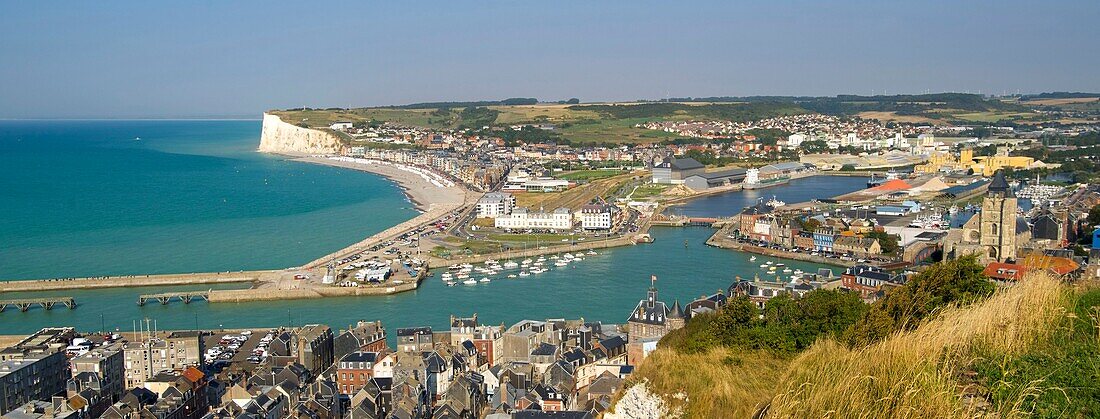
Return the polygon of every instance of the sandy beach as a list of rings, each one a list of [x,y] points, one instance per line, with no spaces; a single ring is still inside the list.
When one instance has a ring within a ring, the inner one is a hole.
[[[325,157],[313,156],[293,156],[295,161],[312,163],[363,171],[380,175],[393,181],[399,185],[417,209],[426,213],[437,206],[454,206],[463,204],[467,197],[467,190],[460,185],[448,186],[441,186],[434,184],[419,174],[405,170],[393,165],[381,164],[363,164],[354,162],[337,160]]]

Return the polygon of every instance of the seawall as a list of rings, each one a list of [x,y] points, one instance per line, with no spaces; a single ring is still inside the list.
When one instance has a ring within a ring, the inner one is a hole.
[[[151,275],[119,276],[84,278],[62,279],[22,280],[0,281],[0,292],[15,292],[105,288],[118,287],[162,286],[208,284],[220,284],[250,282],[259,281],[263,275],[274,271],[247,271],[239,272]]]
[[[344,145],[336,135],[328,132],[300,127],[283,121],[276,115],[265,113],[263,119],[261,137],[258,151],[270,153],[303,154],[337,154],[343,151]]]

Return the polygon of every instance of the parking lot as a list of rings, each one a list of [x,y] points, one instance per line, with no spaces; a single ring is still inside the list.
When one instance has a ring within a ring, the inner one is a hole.
[[[268,344],[274,337],[277,330],[257,329],[251,330],[224,332],[217,332],[204,338],[206,351],[204,357],[207,367],[214,371],[220,371],[227,368],[241,370],[250,372],[259,366],[264,364],[268,357],[267,348]]]

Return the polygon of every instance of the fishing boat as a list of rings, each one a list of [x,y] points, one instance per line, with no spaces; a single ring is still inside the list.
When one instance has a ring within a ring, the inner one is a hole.
[[[462,266],[461,266],[457,264],[453,264],[447,267],[448,270],[455,271],[462,269]]]
[[[517,277],[517,275],[515,274],[510,274],[506,276],[508,277],[507,278],[513,279]]]
[[[466,280],[462,282],[465,285],[476,285],[477,283],[477,281],[473,279],[466,279]]]
[[[755,261],[757,259],[756,256],[751,256],[749,260],[751,262]]]
[[[560,267],[568,266],[568,262],[562,261],[557,261],[559,262],[555,262],[554,265]]]
[[[531,274],[526,271],[522,271],[517,275],[520,277],[526,277],[530,275]]]
[[[793,271],[789,268],[786,268],[781,272],[786,273],[790,273]]]
[[[589,250],[585,253],[588,255],[597,255],[597,252],[596,252],[592,250]]]
[[[466,273],[460,273],[456,275],[457,280],[458,279],[466,279],[470,278],[470,275]]]
[[[522,261],[522,265],[530,265],[533,261],[533,260],[528,258]]]
[[[489,277],[484,277],[479,281],[482,283],[487,283],[491,282],[491,279],[487,278]]]
[[[445,284],[450,287],[457,285],[456,284],[456,283],[452,281],[449,281]]]
[[[770,266],[767,264],[761,264],[759,267],[763,269],[766,269]]]
[[[503,268],[510,269],[514,269],[520,266],[519,265],[519,264],[513,261],[508,261],[503,264]]]

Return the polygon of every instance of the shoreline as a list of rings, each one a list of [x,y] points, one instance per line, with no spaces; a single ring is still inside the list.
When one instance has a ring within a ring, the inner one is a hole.
[[[292,161],[355,170],[374,174],[385,178],[398,186],[417,210],[423,213],[430,211],[435,205],[463,204],[469,191],[457,184],[449,187],[439,187],[430,183],[420,175],[389,164],[363,164],[310,155],[298,155],[283,153],[272,153],[287,157]]]

